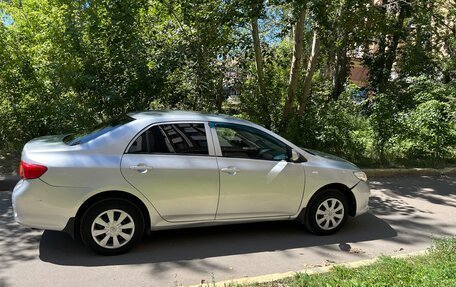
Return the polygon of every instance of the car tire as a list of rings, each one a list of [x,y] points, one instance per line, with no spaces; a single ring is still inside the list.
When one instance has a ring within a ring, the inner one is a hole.
[[[314,234],[323,235],[330,235],[335,233],[340,230],[346,221],[348,213],[349,213],[347,199],[339,190],[333,189],[328,189],[321,192],[313,199],[311,201],[306,213],[305,224],[308,230]]]
[[[142,237],[145,229],[144,216],[138,207],[127,200],[121,199],[106,199],[92,205],[84,214],[81,221],[80,230],[81,237],[84,244],[96,252],[103,255],[114,255],[121,254],[127,251],[137,244]]]

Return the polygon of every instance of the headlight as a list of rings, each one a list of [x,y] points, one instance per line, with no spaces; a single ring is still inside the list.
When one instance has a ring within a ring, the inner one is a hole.
[[[367,176],[364,172],[360,171],[355,171],[357,172],[354,172],[355,177],[359,179],[359,180],[366,181],[367,181]]]

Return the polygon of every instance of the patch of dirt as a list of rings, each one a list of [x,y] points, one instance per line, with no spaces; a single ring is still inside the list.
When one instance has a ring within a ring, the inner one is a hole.
[[[349,253],[360,254],[364,254],[365,252],[365,251],[359,248],[352,248],[349,252]]]

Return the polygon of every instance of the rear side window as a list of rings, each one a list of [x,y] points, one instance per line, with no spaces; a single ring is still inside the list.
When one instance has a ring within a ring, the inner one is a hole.
[[[175,124],[162,124],[153,126],[141,134],[132,144],[127,153],[136,153],[151,154],[155,153],[162,154],[177,154],[200,155],[208,155],[208,150],[207,139],[205,129],[205,125],[201,123],[179,123]]]

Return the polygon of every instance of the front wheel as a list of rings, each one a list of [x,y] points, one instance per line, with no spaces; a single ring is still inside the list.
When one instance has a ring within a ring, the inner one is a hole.
[[[312,201],[306,214],[306,227],[313,233],[321,235],[328,235],[336,233],[340,229],[341,229],[347,218],[348,210],[347,198],[340,191],[333,189],[329,189],[322,192]]]
[[[81,222],[81,234],[82,240],[85,244],[98,253],[105,255],[114,255],[124,253],[135,245],[141,238],[144,232],[144,220],[141,211],[133,204],[125,200],[119,199],[108,199],[97,203],[91,206],[84,215]]]

